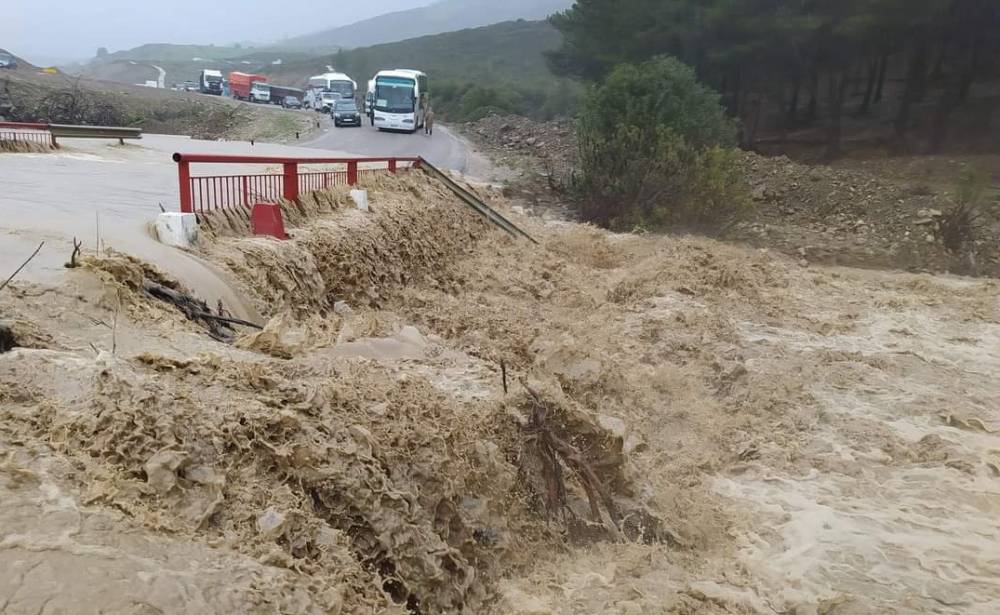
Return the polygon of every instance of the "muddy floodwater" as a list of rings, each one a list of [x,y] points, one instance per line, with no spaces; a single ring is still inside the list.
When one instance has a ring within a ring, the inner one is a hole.
[[[261,320],[264,330],[234,329],[234,345],[211,340],[204,326],[141,291],[143,278],[171,284],[171,276],[118,253],[106,253],[56,280],[22,280],[0,295],[0,318],[10,326],[19,347],[0,355],[0,606],[5,613],[608,613],[993,614],[1000,605],[1000,289],[994,281],[813,266],[770,253],[696,238],[622,235],[510,214],[540,241],[538,247],[495,231],[422,174],[371,180],[369,213],[356,211],[345,192],[320,195],[288,214],[293,238],[285,243],[249,237],[240,219],[212,219],[196,253]],[[499,193],[477,186],[481,194],[508,211]]]

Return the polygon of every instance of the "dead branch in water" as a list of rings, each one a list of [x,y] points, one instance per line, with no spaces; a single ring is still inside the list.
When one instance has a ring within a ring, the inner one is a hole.
[[[214,315],[206,303],[186,294],[159,284],[148,279],[143,279],[143,288],[148,294],[155,298],[172,304],[180,310],[189,320],[200,321],[208,328],[210,336],[219,341],[231,343],[236,335],[232,325],[244,326],[262,330],[263,326],[247,321]]]
[[[541,398],[528,384],[523,377],[521,383],[533,399],[534,407],[525,431],[535,438],[543,467],[544,478],[547,487],[545,497],[547,507],[550,511],[566,509],[566,488],[562,468],[562,463],[574,471],[587,496],[593,522],[602,523],[601,506],[603,506],[616,529],[620,529],[621,515],[617,505],[607,487],[601,482],[593,468],[583,457],[582,453],[572,444],[559,437],[552,429],[547,422],[548,411]]]
[[[22,263],[0,286],[0,291],[7,287],[8,284],[13,280],[15,276],[19,274],[24,267],[36,256],[44,245],[44,241],[43,240],[27,260]]]
[[[71,268],[71,269],[79,267],[79,263],[77,262],[77,258],[80,254],[82,247],[82,240],[78,241],[74,236],[73,240],[73,250],[71,254],[71,257],[69,262],[65,264],[65,268]]]

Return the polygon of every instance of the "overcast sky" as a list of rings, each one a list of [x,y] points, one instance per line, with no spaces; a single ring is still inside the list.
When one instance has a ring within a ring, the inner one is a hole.
[[[44,63],[91,58],[102,45],[113,52],[147,43],[229,44],[235,42],[269,42],[349,23],[388,12],[432,4],[432,0],[380,0],[376,2],[336,1],[322,3],[302,0],[0,0],[0,46],[30,61]]]

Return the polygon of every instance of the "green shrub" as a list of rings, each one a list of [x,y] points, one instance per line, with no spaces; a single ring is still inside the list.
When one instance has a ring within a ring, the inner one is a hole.
[[[590,92],[585,101],[579,122],[580,157],[579,206],[584,219],[606,226],[625,230],[637,227],[687,229],[706,231],[722,229],[749,209],[750,198],[733,147],[736,142],[736,125],[726,116],[716,93],[698,82],[692,69],[672,58],[660,58],[638,65],[622,65],[615,69],[604,83]]]

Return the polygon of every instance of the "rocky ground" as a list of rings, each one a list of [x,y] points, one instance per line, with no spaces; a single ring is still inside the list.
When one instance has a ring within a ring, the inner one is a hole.
[[[152,268],[112,252],[89,260],[59,287],[16,283],[0,292],[0,313],[7,327],[0,355],[0,564],[0,603],[8,613],[71,612],[628,614],[655,613],[992,614],[1000,608],[997,569],[1000,458],[998,288],[992,281],[819,266],[764,250],[696,238],[614,235],[576,223],[518,215],[497,191],[476,187],[540,241],[537,245],[499,233],[420,173],[369,180],[370,212],[356,210],[344,189],[285,208],[292,238],[284,243],[248,236],[243,216],[213,216],[196,254],[222,268],[268,319],[263,330],[233,327],[234,345],[213,340],[207,327],[143,292],[145,280],[184,290]]]

